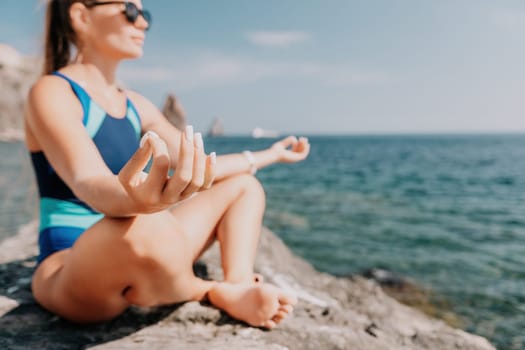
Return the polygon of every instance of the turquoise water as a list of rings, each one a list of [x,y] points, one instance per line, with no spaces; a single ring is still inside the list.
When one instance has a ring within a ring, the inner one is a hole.
[[[310,137],[312,148],[310,157],[305,162],[289,165],[274,165],[257,173],[268,195],[265,225],[280,235],[296,253],[304,257],[320,270],[339,275],[355,274],[372,267],[383,267],[411,278],[446,299],[465,322],[465,330],[485,336],[500,349],[525,349],[525,195],[525,135],[493,135],[489,136],[372,136]],[[0,144],[0,155],[4,161],[0,166],[1,223],[0,238],[10,235],[34,214],[32,174],[21,144]],[[261,149],[270,145],[274,140],[229,137],[205,140],[207,152],[216,151],[220,154],[247,149]]]

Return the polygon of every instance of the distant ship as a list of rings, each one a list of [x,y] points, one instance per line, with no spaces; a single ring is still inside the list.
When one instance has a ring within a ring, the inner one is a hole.
[[[259,127],[257,127],[252,130],[252,137],[255,138],[275,138],[279,136],[279,133],[276,131],[270,130],[266,130]]]

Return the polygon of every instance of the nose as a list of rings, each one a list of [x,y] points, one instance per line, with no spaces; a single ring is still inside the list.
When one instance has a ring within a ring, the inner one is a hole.
[[[146,20],[142,14],[140,15],[139,15],[135,23],[135,26],[140,29],[143,30],[148,30],[150,25],[149,24]]]

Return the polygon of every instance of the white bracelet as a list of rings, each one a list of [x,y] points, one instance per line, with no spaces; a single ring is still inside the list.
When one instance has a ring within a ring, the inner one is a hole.
[[[255,175],[258,169],[257,168],[255,163],[256,163],[255,159],[251,151],[246,150],[241,153],[245,156],[249,163],[249,170],[252,175]]]

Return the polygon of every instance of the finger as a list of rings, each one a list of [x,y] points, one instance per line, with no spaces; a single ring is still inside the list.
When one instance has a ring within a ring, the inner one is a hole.
[[[297,147],[303,147],[308,143],[308,139],[304,137],[300,137],[298,140],[298,143],[293,146]]]
[[[292,153],[291,154],[289,157],[289,160],[293,162],[301,161],[305,159],[308,155],[310,149],[310,145],[306,145],[304,149],[303,150]]]
[[[294,146],[298,141],[296,137],[294,136],[288,136],[288,137],[280,141],[281,145],[285,148],[289,147],[290,146]]]
[[[308,156],[310,149],[310,144],[308,143],[306,143],[303,150],[301,152],[302,157],[303,155],[303,159],[304,159]]]
[[[303,149],[308,142],[306,138],[304,137],[300,137],[297,143],[293,145],[292,150],[293,151],[295,152],[300,151]]]
[[[192,126],[188,125],[184,133],[181,134],[180,140],[180,144],[178,161],[175,172],[171,178],[168,181],[163,193],[164,201],[169,203],[173,203],[179,199],[181,194],[189,184],[192,178],[194,157],[193,130]]]
[[[216,153],[214,152],[213,152],[207,157],[206,162],[206,170],[204,183],[202,187],[202,189],[209,189],[212,185],[215,178]]]
[[[150,137],[148,140],[151,146],[153,155],[152,158],[152,164],[147,178],[145,182],[145,186],[150,193],[160,195],[165,185],[170,167],[170,160],[166,142],[157,136],[155,137]]]
[[[299,160],[305,159],[308,154],[310,149],[310,145],[307,138],[300,138],[298,143],[294,146],[292,150],[294,159]]]
[[[136,176],[141,173],[146,166],[152,154],[152,150],[149,142],[148,141],[149,138],[156,135],[154,132],[148,131],[143,136],[140,142],[140,146],[130,159],[119,172],[118,177],[120,181],[127,190],[129,190],[131,186],[135,184]]]
[[[205,178],[206,164],[206,156],[204,152],[204,146],[202,137],[202,133],[195,133],[194,138],[194,158],[192,179],[186,188],[181,194],[182,197],[188,196],[197,191],[203,186]]]

